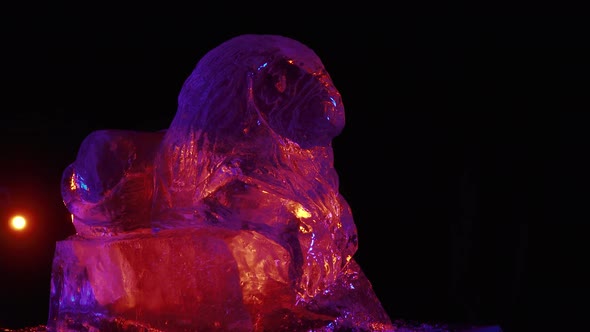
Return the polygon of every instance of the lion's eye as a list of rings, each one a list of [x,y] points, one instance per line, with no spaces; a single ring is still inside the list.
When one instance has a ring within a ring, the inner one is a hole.
[[[296,66],[295,66],[291,60],[285,60],[277,63],[268,68],[267,79],[268,84],[273,86],[277,92],[281,93],[285,93],[287,90],[295,88],[295,86],[299,81],[304,73]]]
[[[274,87],[275,92],[284,93],[287,88],[288,79],[284,71],[280,70],[281,71],[276,71],[272,73],[268,73],[265,78],[265,85],[270,88],[270,87]]]
[[[287,82],[286,81],[286,76],[283,74],[279,75],[281,76],[276,76],[273,78],[275,82],[274,85],[278,92],[282,93],[285,91]]]

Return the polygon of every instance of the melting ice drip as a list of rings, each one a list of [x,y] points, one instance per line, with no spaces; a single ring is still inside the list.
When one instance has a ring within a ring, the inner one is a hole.
[[[342,132],[345,120],[341,97],[317,55],[309,48],[297,41],[277,35],[242,35],[226,41],[205,55],[185,82],[179,95],[177,112],[169,128],[159,132],[104,130],[91,133],[82,143],[76,159],[63,173],[62,194],[77,231],[76,235],[57,243],[52,272],[48,331],[92,331],[96,330],[151,331],[392,331],[393,326],[367,279],[353,257],[357,249],[357,234],[350,208],[338,190],[338,176],[333,165],[332,139]]]

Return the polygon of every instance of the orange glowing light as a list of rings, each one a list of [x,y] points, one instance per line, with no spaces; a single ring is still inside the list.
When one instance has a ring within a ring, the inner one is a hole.
[[[311,215],[306,209],[301,206],[299,206],[296,211],[296,216],[299,218],[309,218]]]
[[[23,216],[17,215],[18,216],[14,216],[11,220],[10,225],[12,229],[17,231],[21,231],[25,229],[27,225],[27,221],[26,220]]]

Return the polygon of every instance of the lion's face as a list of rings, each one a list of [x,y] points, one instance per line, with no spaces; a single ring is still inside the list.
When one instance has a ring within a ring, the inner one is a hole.
[[[303,148],[328,145],[334,137],[340,133],[344,126],[344,111],[340,95],[324,69],[314,72],[303,62],[285,57],[279,57],[268,62],[261,64],[253,78],[253,94],[255,106],[275,132],[296,142]]]

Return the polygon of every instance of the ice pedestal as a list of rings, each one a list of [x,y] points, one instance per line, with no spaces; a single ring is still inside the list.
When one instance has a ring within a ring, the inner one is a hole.
[[[276,35],[244,35],[230,39],[209,52],[200,60],[180,91],[177,112],[167,130],[151,133],[120,130],[102,130],[92,133],[83,141],[75,161],[63,172],[62,195],[76,229],[76,235],[57,243],[52,274],[48,329],[55,331],[136,330],[165,331],[392,331],[393,327],[366,277],[353,258],[358,246],[356,228],[349,205],[338,189],[338,176],[333,163],[332,139],[342,131],[345,117],[341,97],[319,58],[310,48],[294,40]]]
[[[354,261],[341,272],[340,279],[308,304],[297,303],[297,296],[290,277],[290,258],[285,249],[255,232],[197,228],[180,230],[166,230],[153,234],[138,234],[128,237],[99,240],[73,238],[57,243],[51,287],[51,309],[48,329],[57,331],[108,330],[134,331],[148,328],[152,331],[332,331],[336,330],[387,331],[389,321],[373,292],[368,281]]]

